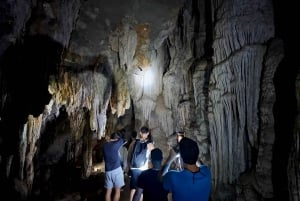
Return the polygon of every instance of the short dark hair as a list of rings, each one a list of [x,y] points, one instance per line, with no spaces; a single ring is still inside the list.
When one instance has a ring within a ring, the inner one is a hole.
[[[136,138],[137,136],[137,131],[133,130],[131,134],[131,137]]]
[[[149,133],[149,128],[145,126],[143,126],[142,128],[141,126],[140,132],[143,133]]]
[[[143,126],[142,128],[141,126],[140,132],[143,133],[149,133],[147,139],[151,141],[152,141],[152,136],[151,132],[149,128],[145,126]]]
[[[189,138],[185,137],[179,142],[179,146],[180,154],[182,158],[184,163],[189,164],[194,164],[197,162],[199,153],[199,150],[197,142]]]
[[[113,139],[117,139],[121,138],[121,133],[117,132],[113,132],[112,134],[111,132],[110,138]]]
[[[152,149],[150,154],[151,158],[151,161],[162,161],[163,157],[163,155],[162,151],[158,148],[153,148],[155,149]]]

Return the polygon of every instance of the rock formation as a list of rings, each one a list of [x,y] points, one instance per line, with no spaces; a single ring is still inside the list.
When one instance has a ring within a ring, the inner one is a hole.
[[[146,125],[150,128],[156,145],[167,152],[166,138],[175,130],[184,130],[187,136],[197,140],[200,150],[200,159],[212,169],[212,200],[233,201],[286,200],[295,201],[300,199],[299,152],[299,72],[291,61],[289,45],[284,34],[280,34],[282,24],[279,1],[263,0],[131,0],[125,1],[119,0],[31,1],[27,0],[17,1],[4,0],[0,6],[0,82],[0,149],[1,183],[5,192],[14,200],[28,200],[33,197],[53,196],[56,189],[65,187],[79,169],[78,177],[89,178],[93,171],[95,143],[116,130],[125,128],[128,138],[132,131]],[[291,102],[283,101],[286,96]],[[280,84],[288,87],[282,90]],[[287,103],[288,109],[283,113]]]

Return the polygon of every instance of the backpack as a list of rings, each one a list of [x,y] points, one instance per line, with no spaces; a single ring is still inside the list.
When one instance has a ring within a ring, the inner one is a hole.
[[[134,146],[131,159],[131,167],[136,168],[140,168],[144,166],[146,164],[147,160],[147,144],[153,142],[151,141],[142,142],[138,139],[137,139]]]

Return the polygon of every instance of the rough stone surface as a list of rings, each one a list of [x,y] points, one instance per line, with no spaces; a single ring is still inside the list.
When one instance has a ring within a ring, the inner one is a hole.
[[[184,130],[187,136],[196,140],[199,145],[201,161],[209,165],[212,171],[212,200],[258,201],[276,198],[277,179],[273,179],[275,142],[279,144],[273,109],[278,95],[274,85],[275,74],[284,59],[285,42],[276,36],[272,0],[210,0],[150,0],[137,0],[39,1],[16,1],[4,0],[0,7],[0,95],[0,152],[1,182],[13,200],[37,199],[68,200],[88,200],[90,191],[75,191],[78,186],[84,187],[84,181],[102,175],[94,173],[99,159],[96,152],[111,132],[125,128],[127,137],[144,125],[150,128],[156,145],[168,154],[167,137],[176,130]],[[288,171],[286,177],[291,201],[299,200],[299,166],[296,161],[299,156],[299,122],[296,118],[293,127],[293,148],[284,150],[290,157],[285,163]],[[299,106],[299,72],[297,72],[296,93]],[[102,190],[93,190],[98,198]]]

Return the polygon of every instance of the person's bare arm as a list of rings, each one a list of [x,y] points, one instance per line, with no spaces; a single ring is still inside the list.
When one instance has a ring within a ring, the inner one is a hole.
[[[132,155],[133,149],[135,142],[135,140],[133,140],[130,144],[128,148],[127,160],[127,164],[126,173],[128,173],[130,168],[130,163]]]
[[[143,189],[138,187],[137,188],[133,197],[133,200],[131,201],[140,201],[141,195],[142,197]]]
[[[148,143],[147,146],[148,149],[151,153],[151,150],[155,148],[154,143]]]
[[[169,192],[168,195],[168,201],[172,201],[172,193]]]

